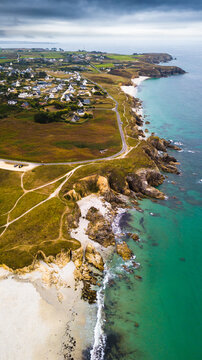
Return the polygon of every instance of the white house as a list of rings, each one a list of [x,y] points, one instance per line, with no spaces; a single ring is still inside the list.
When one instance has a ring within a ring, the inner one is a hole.
[[[78,109],[77,112],[78,117],[79,116],[83,116],[85,113],[86,112],[82,109]]]
[[[72,100],[70,98],[69,95],[66,94],[65,97],[65,101],[68,102]]]
[[[29,97],[30,95],[26,92],[22,93],[21,92],[18,96],[18,98],[24,98],[22,99]]]
[[[16,105],[17,103],[17,101],[13,100],[9,100],[8,103],[8,105]]]
[[[80,101],[79,100],[78,107],[83,107],[83,103]]]

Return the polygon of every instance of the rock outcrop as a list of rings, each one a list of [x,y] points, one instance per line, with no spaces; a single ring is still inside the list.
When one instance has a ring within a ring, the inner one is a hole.
[[[71,253],[71,259],[74,263],[76,268],[80,268],[82,266],[83,262],[83,248],[81,245],[81,247],[75,250],[72,250]]]
[[[116,248],[118,256],[119,254],[123,259],[123,260],[127,261],[125,260],[130,260],[133,255],[132,251],[129,248],[126,242],[122,241],[124,242],[117,244]]]
[[[100,254],[91,243],[89,243],[86,248],[85,253],[85,259],[88,263],[92,265],[99,270],[102,271],[104,270],[104,263],[101,255]]]
[[[115,239],[112,230],[111,222],[107,219],[103,217],[101,213],[96,209],[93,207],[91,207],[88,212],[86,218],[90,221],[86,232],[90,239],[97,242],[102,245],[102,246],[107,247],[111,245],[115,245]]]
[[[110,187],[107,178],[103,176],[95,174],[81,179],[73,185],[73,189],[66,193],[64,196],[68,199],[76,200],[77,201],[83,197],[87,196],[93,193],[99,193],[100,195],[104,195],[108,193],[110,191]]]
[[[69,208],[67,209],[66,218],[66,222],[67,228],[77,228],[79,223],[79,221],[81,214],[80,209],[76,202],[74,203],[74,208]]]
[[[165,195],[162,192],[152,186],[157,186],[161,184],[163,181],[163,177],[160,172],[156,170],[146,169],[140,169],[135,173],[131,173],[127,176],[127,180],[129,187],[131,190],[139,195],[143,194],[152,197],[160,199],[165,199]]]

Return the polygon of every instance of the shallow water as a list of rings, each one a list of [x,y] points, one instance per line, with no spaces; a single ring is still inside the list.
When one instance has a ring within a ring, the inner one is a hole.
[[[201,285],[202,273],[201,261],[202,255],[202,229],[201,224],[202,206],[202,173],[201,169],[202,151],[201,137],[202,129],[202,111],[201,107],[202,87],[202,76],[201,72],[202,54],[197,51],[190,54],[184,50],[173,63],[184,68],[188,74],[161,79],[154,79],[148,80],[142,84],[138,95],[143,101],[145,114],[151,123],[148,128],[151,132],[155,131],[157,135],[182,143],[182,152],[169,151],[180,161],[181,176],[169,175],[164,184],[159,188],[169,196],[168,201],[159,201],[155,203],[149,200],[145,200],[140,203],[144,213],[131,210],[127,219],[122,222],[123,230],[137,232],[141,239],[140,245],[129,239],[128,243],[136,255],[136,261],[141,262],[141,267],[133,273],[129,273],[124,270],[120,259],[116,255],[112,260],[111,265],[115,277],[109,284],[106,290],[105,303],[105,330],[108,335],[105,354],[105,359],[144,360],[195,360],[202,359],[201,335],[202,331],[202,289]],[[141,276],[143,280],[135,278],[137,274]]]

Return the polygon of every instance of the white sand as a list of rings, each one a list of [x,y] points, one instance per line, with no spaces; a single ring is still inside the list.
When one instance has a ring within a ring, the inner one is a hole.
[[[10,162],[12,163],[2,160],[0,160],[0,168],[6,170],[13,171],[24,172],[29,171],[36,167],[37,165],[38,167],[38,165],[31,163],[23,164],[23,167],[19,168],[20,167],[14,167],[15,164],[19,165],[22,163],[18,162]]]
[[[138,89],[138,86],[144,81],[150,77],[143,76],[140,76],[140,77],[132,79],[131,78],[131,82],[134,84],[130,86],[121,86],[122,91],[123,91],[128,95],[133,96],[131,97],[136,97]]]
[[[122,91],[123,91],[127,94],[133,97],[135,97],[137,96],[138,86],[144,81],[150,78],[145,76],[139,76],[141,77],[131,79],[131,82],[135,85],[133,86],[121,86]],[[133,111],[138,115],[141,117],[143,117],[143,109],[141,105],[140,107],[132,108],[132,112]],[[146,126],[144,123],[143,127],[138,127],[139,130],[143,130],[144,132],[145,137],[140,136],[137,138],[141,139],[139,140],[148,138],[150,135],[149,131],[148,133],[145,133]]]
[[[134,85],[134,86],[138,86],[144,81],[147,79],[149,79],[149,77],[145,76],[139,76],[141,77],[131,79],[131,80]]]
[[[81,360],[81,352],[84,347],[88,346],[93,337],[93,330],[87,329],[86,314],[90,313],[94,309],[89,309],[90,305],[81,300],[81,290],[79,286],[75,292],[75,286],[73,273],[75,268],[73,262],[70,262],[61,269],[55,264],[48,265],[43,262],[40,262],[38,269],[24,275],[15,275],[1,268],[0,274],[0,360],[64,360],[65,350],[62,344],[68,344],[70,339],[70,335],[76,338],[77,344],[74,359]],[[67,331],[67,323],[70,329]]]

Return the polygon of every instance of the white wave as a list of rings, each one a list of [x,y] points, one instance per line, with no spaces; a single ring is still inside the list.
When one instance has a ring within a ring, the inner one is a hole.
[[[104,333],[104,329],[103,329],[105,321],[104,310],[104,301],[106,285],[111,277],[110,271],[106,268],[104,272],[105,273],[102,287],[101,287],[97,293],[97,308],[98,306],[97,314],[97,318],[96,325],[94,331],[94,342],[92,350],[90,352],[90,360],[104,360],[105,349],[106,341],[106,334]]]
[[[118,212],[112,224],[112,232],[114,233],[115,237],[118,236],[120,236],[122,233],[121,229],[119,223],[120,225],[120,220],[122,216],[126,211],[125,209],[121,208],[118,211]]]
[[[201,179],[197,182],[200,184],[202,184],[202,179]]]
[[[178,146],[183,146],[183,143],[179,141],[175,141],[174,144]],[[171,141],[172,141],[172,140],[171,139]]]

